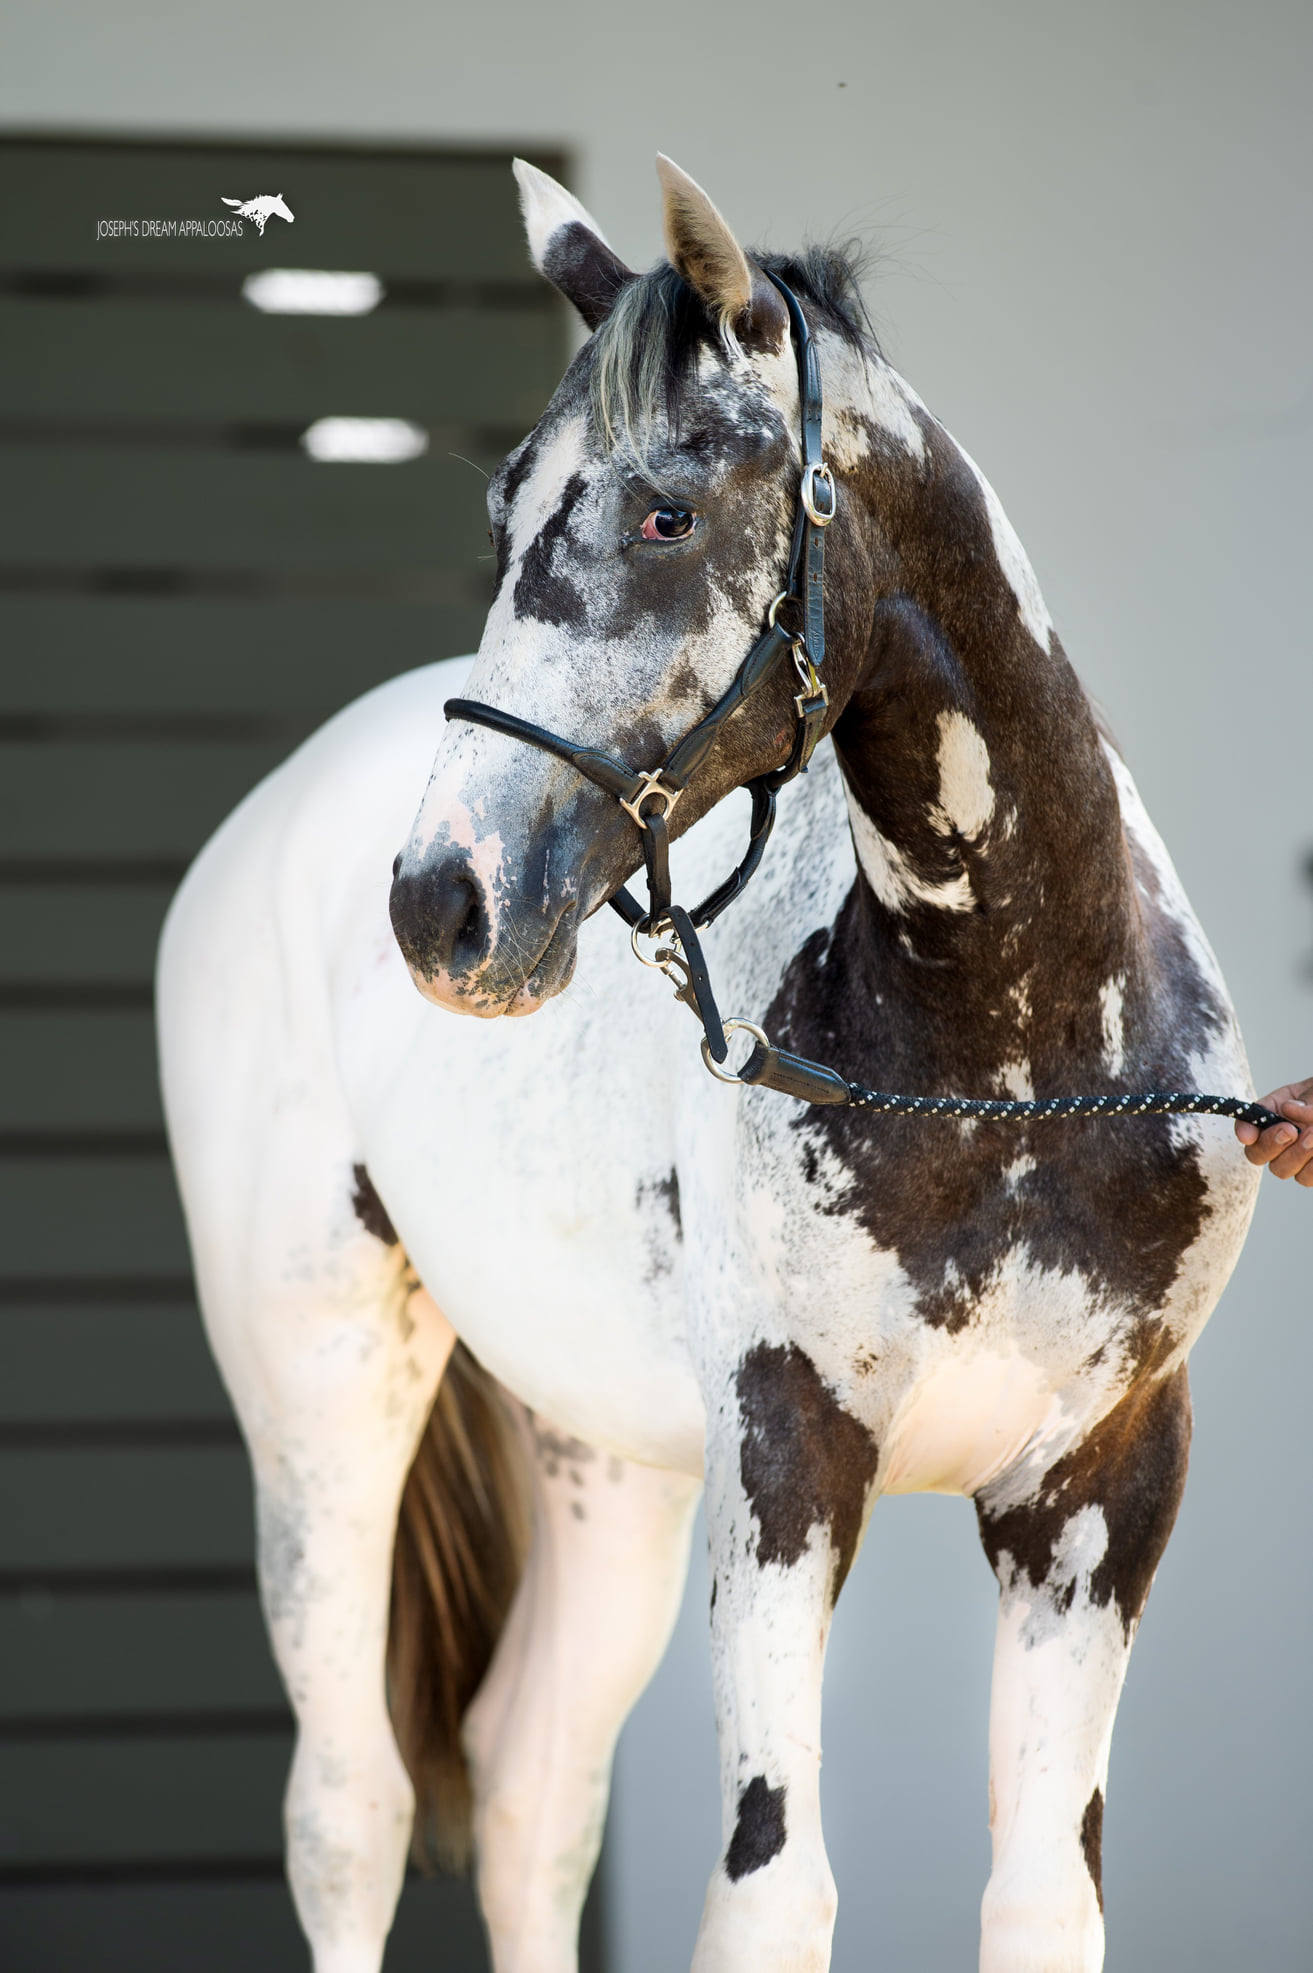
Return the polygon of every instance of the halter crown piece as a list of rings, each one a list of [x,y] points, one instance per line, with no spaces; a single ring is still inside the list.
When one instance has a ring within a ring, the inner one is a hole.
[[[822,390],[817,350],[801,305],[784,280],[762,269],[786,302],[798,365],[802,467],[785,585],[771,603],[767,624],[720,700],[653,770],[635,770],[611,753],[573,743],[545,728],[471,698],[453,698],[444,705],[445,717],[472,722],[555,755],[616,799],[640,831],[649,892],[646,912],[624,886],[608,902],[629,926],[635,955],[676,981],[677,995],[703,1023],[703,1060],[719,1081],[763,1086],[816,1105],[848,1104],[888,1115],[924,1115],[1004,1121],[1115,1114],[1220,1113],[1264,1127],[1282,1120],[1260,1105],[1229,1098],[1172,1093],[1018,1101],[890,1096],[847,1081],[836,1071],[773,1047],[760,1027],[742,1019],[721,1019],[698,936],[740,896],[760,863],[775,820],[777,792],[809,766],[829,709],[828,691],[819,674],[824,661],[824,531],[837,516],[837,487],[822,454]],[[786,654],[791,654],[800,688],[792,700],[797,721],[790,753],[782,766],[747,782],[752,801],[747,852],[735,870],[690,913],[671,899],[668,818],[732,715],[775,676]],[[755,1047],[737,1076],[724,1071],[729,1035],[737,1029],[753,1035]],[[787,604],[801,617],[801,631],[788,631],[777,618]],[[638,951],[638,936],[667,939],[648,960]]]

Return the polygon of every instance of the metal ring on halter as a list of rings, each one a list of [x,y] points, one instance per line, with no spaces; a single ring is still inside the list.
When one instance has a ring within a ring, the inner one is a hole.
[[[769,607],[767,620],[769,628],[775,629],[778,610],[783,603],[791,599],[791,591],[786,588],[777,594]],[[801,640],[793,636],[792,641],[795,648]]]
[[[675,935],[668,929],[663,933],[645,930],[641,923],[630,927],[631,948],[638,961],[653,970],[658,970],[669,976],[671,959],[678,959],[679,955],[671,950],[671,942]],[[638,950],[637,940],[640,935],[651,938],[661,938],[663,942],[656,956],[649,958]]]
[[[800,500],[808,517],[815,526],[824,529],[835,518],[837,511],[837,491],[830,470],[826,464],[820,462],[807,465],[803,473],[800,488]],[[826,489],[828,496],[828,508],[819,508],[816,503],[816,488],[819,483]]]
[[[768,1037],[760,1026],[741,1018],[729,1018],[721,1023],[726,1042],[732,1032],[738,1030],[747,1031],[764,1047],[770,1046]],[[707,1038],[704,1034],[700,1044],[704,1061],[711,1074],[718,1080],[726,1084],[741,1085],[741,1079],[738,1075],[725,1073],[714,1061],[711,1055]]]

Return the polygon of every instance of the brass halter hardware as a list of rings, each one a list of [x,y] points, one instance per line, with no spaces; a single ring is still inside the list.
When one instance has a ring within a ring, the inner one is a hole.
[[[642,812],[643,806],[651,797],[659,797],[666,805],[659,813],[663,819],[668,819],[684,789],[668,787],[663,780],[663,767],[648,771],[638,770],[638,778],[646,785],[630,799],[619,798],[619,805],[633,820],[640,829],[647,829],[647,819]]]

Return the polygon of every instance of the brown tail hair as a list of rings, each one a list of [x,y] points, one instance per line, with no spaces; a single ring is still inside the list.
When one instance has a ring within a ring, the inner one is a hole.
[[[394,1551],[388,1650],[389,1703],[397,1741],[417,1796],[413,1849],[417,1862],[462,1871],[469,1863],[471,1844],[471,1791],[460,1735],[462,1718],[488,1667],[523,1567],[528,1535],[528,1490],[523,1455],[494,1381],[458,1342],[448,1363],[404,1490]]]

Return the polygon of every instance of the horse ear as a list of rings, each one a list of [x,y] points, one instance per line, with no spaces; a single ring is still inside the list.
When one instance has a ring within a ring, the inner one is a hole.
[[[663,154],[657,154],[657,171],[664,197],[664,235],[670,263],[697,294],[720,325],[740,341],[776,345],[788,334],[788,318],[784,303],[771,283],[751,264],[719,210],[699,185]]]
[[[621,289],[634,277],[633,272],[613,253],[597,225],[578,200],[547,174],[517,157],[512,164],[519,188],[530,254],[536,268],[573,304],[590,330],[594,330],[607,318]]]

